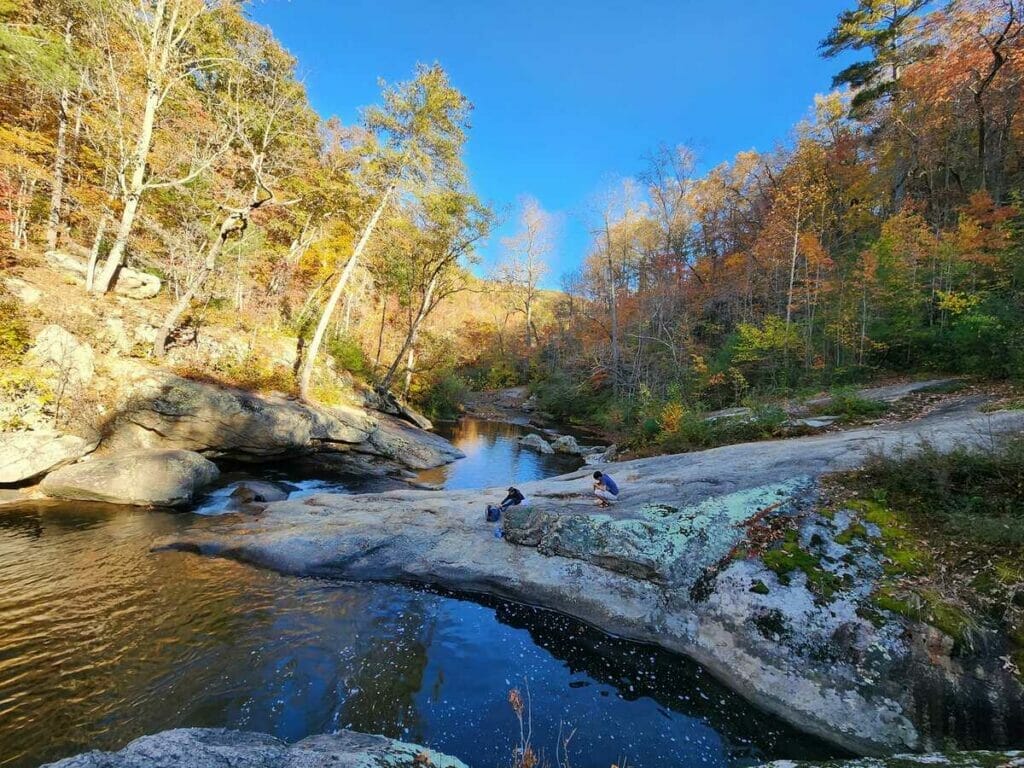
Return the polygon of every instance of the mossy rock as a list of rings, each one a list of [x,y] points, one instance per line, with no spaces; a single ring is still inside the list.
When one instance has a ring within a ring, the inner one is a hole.
[[[846,547],[852,544],[855,538],[867,539],[868,535],[866,527],[860,521],[855,521],[835,537],[835,542]]]
[[[787,532],[786,536],[780,547],[766,552],[761,558],[766,567],[775,572],[781,583],[789,585],[791,573],[799,570],[805,574],[809,590],[826,600],[831,600],[834,596],[835,592],[843,588],[843,579],[821,566],[821,558],[800,547],[797,532],[792,530]]]
[[[770,590],[768,586],[762,581],[758,578],[752,585],[749,590],[750,592],[761,595],[765,595],[769,594]]]

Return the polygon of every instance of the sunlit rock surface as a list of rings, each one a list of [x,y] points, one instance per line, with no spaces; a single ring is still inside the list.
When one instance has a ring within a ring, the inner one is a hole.
[[[97,458],[64,467],[46,476],[40,487],[43,493],[52,498],[131,505],[173,507],[188,504],[207,486],[219,477],[219,470],[214,463],[194,452],[181,450],[142,450],[121,453],[103,458]]]
[[[216,729],[174,729],[137,739],[118,752],[91,752],[49,764],[49,768],[210,768],[215,765],[236,768],[396,768],[402,766],[430,766],[434,768],[466,768],[465,764],[458,760],[420,746],[351,731],[342,731],[336,734],[312,736],[290,745],[266,734]]]
[[[938,447],[987,441],[992,434],[1024,427],[1024,412],[979,413],[969,406],[953,406],[918,421],[791,440],[731,446],[703,452],[625,462],[608,468],[622,489],[619,503],[604,511],[593,507],[591,469],[520,486],[532,504],[509,515],[500,538],[484,520],[485,503],[499,501],[505,489],[438,492],[405,491],[355,496],[321,494],[302,501],[273,503],[258,517],[225,516],[162,546],[237,559],[288,573],[340,578],[425,582],[464,592],[484,593],[549,607],[630,639],[647,641],[694,658],[748,699],[805,730],[861,754],[884,754],[940,748],[947,737],[967,745],[1002,747],[1024,738],[1024,701],[1019,683],[991,657],[956,660],[900,617],[885,615],[873,623],[858,610],[882,571],[876,558],[850,557],[836,539],[848,522],[841,511],[831,520],[814,513],[816,478],[823,473],[855,466],[871,451],[913,445],[925,437]],[[798,519],[797,536],[816,565],[782,579],[759,559],[734,556],[746,540],[750,522],[771,516]],[[831,584],[827,597],[809,587],[810,576]]]
[[[279,394],[264,394],[187,379],[168,372],[130,364],[120,364],[119,372],[127,396],[113,415],[100,451],[109,453],[140,448],[176,448],[198,452],[208,457],[253,462],[313,454],[332,454],[340,465],[362,469],[374,464],[418,470],[444,465],[463,455],[442,437],[419,429],[396,417],[355,407],[319,407]]]

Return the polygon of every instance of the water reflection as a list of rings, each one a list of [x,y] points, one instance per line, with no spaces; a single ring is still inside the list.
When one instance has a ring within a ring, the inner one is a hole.
[[[546,455],[520,446],[518,439],[531,431],[518,425],[474,419],[461,419],[456,422],[446,422],[438,425],[438,431],[450,440],[466,454],[466,458],[449,465],[420,473],[419,478],[422,482],[439,485],[452,489],[461,489],[510,486],[535,479],[554,476],[575,470],[583,464],[578,457],[560,454]]]
[[[479,768],[506,764],[517,728],[506,700],[508,689],[528,682],[533,701],[535,743],[552,755],[561,722],[578,729],[572,763],[579,768],[604,768],[624,756],[637,768],[670,765],[740,765],[752,757],[826,757],[830,751],[757,711],[716,684],[697,666],[648,646],[622,642],[558,615],[498,602],[484,604],[396,586],[341,583],[284,577],[235,563],[176,553],[149,554],[154,539],[207,521],[195,515],[137,511],[98,505],[44,505],[0,510],[0,765],[25,768],[92,748],[116,749],[140,735],[179,726],[219,726],[269,732],[288,740],[347,727],[417,741],[454,754]],[[516,430],[467,425],[463,447],[479,467],[470,473],[453,466],[443,481],[454,485],[491,466],[516,482],[560,470],[543,457],[518,451]]]

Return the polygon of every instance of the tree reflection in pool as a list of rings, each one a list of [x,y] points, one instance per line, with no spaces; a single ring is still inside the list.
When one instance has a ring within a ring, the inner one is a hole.
[[[493,601],[472,601],[402,586],[342,583],[280,576],[236,563],[177,553],[149,554],[153,539],[204,522],[198,516],[85,505],[44,504],[0,511],[0,766],[31,766],[91,748],[114,749],[143,734],[180,726],[220,726],[269,732],[288,740],[346,727],[423,743],[459,757],[477,768],[506,765],[518,731],[506,697],[511,687],[530,688],[535,746],[553,756],[560,726],[577,731],[570,750],[575,768],[604,768],[627,757],[630,767],[744,765],[763,757],[816,758],[835,752],[760,712],[715,682],[697,665],[657,649],[612,638],[572,620],[545,611]],[[516,457],[506,425],[496,425],[502,433],[491,456]],[[514,481],[531,479],[506,466]]]

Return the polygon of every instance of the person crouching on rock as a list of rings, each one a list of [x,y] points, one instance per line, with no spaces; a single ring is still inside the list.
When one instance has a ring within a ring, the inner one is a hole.
[[[499,505],[502,512],[506,512],[508,508],[522,504],[525,500],[525,496],[515,487],[509,487],[507,496]]]
[[[496,522],[500,519],[502,514],[507,511],[510,507],[522,504],[525,500],[525,496],[515,487],[510,487],[506,496],[498,506],[490,505],[487,506],[486,520],[489,522]]]
[[[598,506],[607,507],[616,502],[619,494],[619,488],[612,477],[600,471],[595,471],[593,475],[594,481],[594,493],[598,500],[597,502]]]

